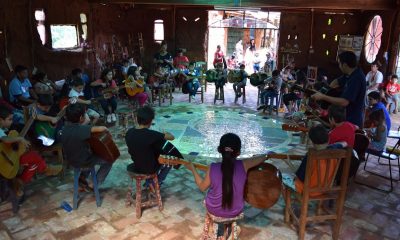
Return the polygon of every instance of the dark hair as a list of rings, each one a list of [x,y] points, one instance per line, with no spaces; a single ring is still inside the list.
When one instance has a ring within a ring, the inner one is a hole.
[[[102,71],[100,79],[101,78],[103,80],[107,80],[105,78],[109,72],[112,72],[112,69],[108,68],[106,68]]]
[[[82,116],[84,116],[86,109],[84,105],[80,103],[77,103],[73,104],[69,104],[66,109],[66,114],[67,120],[73,123],[79,123]]]
[[[177,53],[183,53],[184,52],[182,48],[179,48],[177,51]]]
[[[245,64],[240,64],[239,68],[244,68],[245,66]]]
[[[54,104],[53,97],[51,95],[47,94],[39,94],[38,97],[38,103],[43,106],[52,106]]]
[[[27,67],[21,65],[17,65],[14,70],[16,72],[14,73],[19,73],[23,71],[27,70]]]
[[[32,79],[36,81],[40,81],[39,82],[43,80],[45,77],[47,75],[43,72],[38,72],[32,76]]]
[[[319,124],[310,128],[308,135],[311,141],[315,144],[324,144],[328,143],[329,136],[327,130],[323,125]]]
[[[190,61],[189,66],[195,66],[196,63],[195,62],[191,62]]]
[[[154,109],[149,106],[145,106],[140,108],[137,110],[137,121],[139,125],[146,125],[150,124],[152,120],[153,120],[155,116],[155,112]]]
[[[328,109],[328,118],[332,118],[336,123],[340,123],[345,121],[346,119],[346,108],[338,105],[330,105]]]
[[[376,110],[370,113],[368,117],[369,120],[374,122],[378,122],[379,125],[382,125],[385,121],[385,117],[384,113],[382,109],[377,109],[379,110]]]
[[[127,71],[127,75],[129,76],[130,75],[134,76],[137,69],[137,67],[135,66],[130,66]]]
[[[398,76],[395,74],[394,74],[390,76],[392,77],[390,78],[394,78],[398,79]]]
[[[127,59],[123,59],[122,62],[122,64],[129,63],[129,60]]]
[[[240,152],[241,148],[241,141],[238,135],[232,133],[228,133],[221,136],[220,143],[218,147],[218,151],[222,156],[221,173],[222,171],[222,208],[231,208],[233,200],[233,179],[235,163],[236,159]]]
[[[276,76],[275,77],[280,75],[280,74],[279,70],[275,70],[272,72],[272,76]]]
[[[4,105],[1,105],[0,108],[0,118],[4,120],[5,119],[11,115],[13,114],[11,109]]]
[[[84,86],[84,82],[81,78],[77,77],[75,77],[72,82],[72,85],[73,87]]]
[[[72,70],[71,73],[72,76],[78,76],[78,74],[82,74],[83,72],[80,68],[76,68]]]
[[[379,92],[377,91],[372,91],[374,92],[370,92],[368,95],[369,98],[379,101],[381,100],[381,96]]]
[[[161,46],[166,45],[167,45],[167,43],[164,39],[161,43]]]
[[[346,63],[348,67],[353,68],[355,68],[357,65],[357,58],[353,51],[346,51],[341,53],[338,56],[339,59],[342,64]]]

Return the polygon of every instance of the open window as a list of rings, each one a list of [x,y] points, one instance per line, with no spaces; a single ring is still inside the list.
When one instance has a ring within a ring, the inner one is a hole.
[[[159,43],[161,43],[164,39],[164,25],[163,20],[155,20],[154,23],[154,40]]]
[[[45,45],[46,43],[46,37],[45,20],[45,14],[44,9],[37,9],[34,14],[35,18],[35,19],[37,22],[37,31],[39,35],[42,45]]]
[[[75,25],[51,25],[50,27],[52,44],[52,48],[55,49],[62,49],[77,48],[78,46],[78,35],[77,26]]]

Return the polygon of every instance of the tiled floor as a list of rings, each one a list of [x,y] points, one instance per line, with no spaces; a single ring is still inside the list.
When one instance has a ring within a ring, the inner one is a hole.
[[[105,183],[101,188],[102,207],[96,208],[94,196],[86,194],[77,211],[67,212],[59,206],[64,201],[72,202],[72,175],[70,171],[62,182],[57,178],[44,178],[40,177],[27,187],[26,193],[28,197],[17,215],[12,214],[10,203],[0,204],[0,239],[158,239],[200,239],[205,210],[202,203],[205,194],[198,190],[190,173],[184,167],[171,172],[161,191],[165,210],[159,213],[158,208],[146,209],[140,221],[135,218],[134,207],[125,207],[125,197],[129,182],[125,170],[127,164],[131,161],[123,139],[118,138],[121,126],[110,128],[121,151],[121,157],[114,165]],[[246,156],[267,151],[305,153],[305,147],[299,144],[299,137],[280,131],[280,119],[273,115],[264,115],[255,111],[257,91],[252,86],[247,87],[247,102],[243,105],[234,103],[231,84],[225,88],[226,100],[224,105],[219,102],[213,106],[214,87],[209,84],[205,99],[205,104],[201,104],[199,99],[189,104],[187,95],[175,92],[173,106],[166,104],[157,108],[157,117],[153,129],[171,131],[177,138],[173,142],[189,160],[204,163],[209,163],[217,160],[216,149],[219,138],[223,133],[231,131],[237,133],[243,140],[243,155]],[[400,192],[396,181],[394,192],[387,194],[353,183],[349,187],[340,238],[345,239],[399,239],[400,209]],[[261,210],[246,206],[244,220],[239,223],[242,227],[241,239],[296,239],[297,235],[294,227],[285,225],[283,221],[284,202],[282,198],[269,210]],[[312,224],[307,227],[307,239],[329,239],[331,231],[329,224]],[[368,175],[359,168],[360,179],[376,185],[387,185],[387,181]],[[368,161],[369,166],[381,172],[387,171],[387,167],[379,166],[376,160]],[[277,166],[282,172],[289,171],[285,163],[272,159],[273,164]],[[397,169],[393,173],[397,178],[398,174]],[[394,125],[398,126],[397,118]]]

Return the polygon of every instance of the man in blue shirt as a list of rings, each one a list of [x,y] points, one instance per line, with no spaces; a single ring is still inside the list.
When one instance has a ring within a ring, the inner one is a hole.
[[[364,73],[357,66],[357,57],[352,51],[346,51],[339,54],[338,59],[339,68],[347,77],[343,93],[340,97],[332,97],[321,93],[317,93],[312,96],[313,99],[326,101],[333,104],[346,107],[346,120],[356,125],[361,128],[363,127],[363,121],[365,106],[366,82]]]
[[[18,105],[28,105],[34,102],[37,97],[36,93],[33,90],[32,85],[29,80],[28,77],[28,71],[26,67],[20,65],[16,65],[15,70],[16,76],[14,77],[10,83],[9,88],[9,92],[10,102],[11,102]]]

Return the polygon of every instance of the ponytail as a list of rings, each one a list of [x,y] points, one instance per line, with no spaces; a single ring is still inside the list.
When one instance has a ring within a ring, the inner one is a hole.
[[[233,199],[233,177],[236,157],[236,153],[223,151],[222,154],[222,162],[221,166],[222,178],[222,208],[227,209],[231,208]]]

